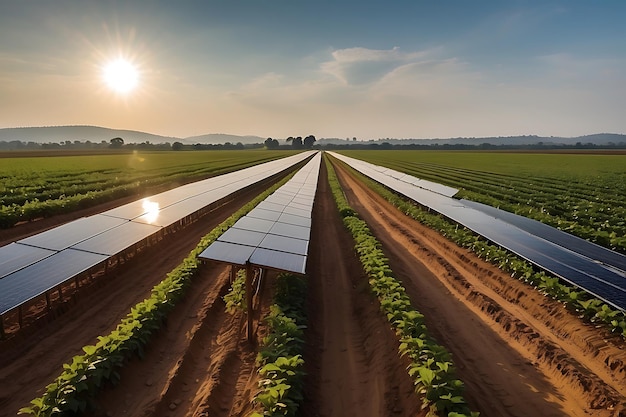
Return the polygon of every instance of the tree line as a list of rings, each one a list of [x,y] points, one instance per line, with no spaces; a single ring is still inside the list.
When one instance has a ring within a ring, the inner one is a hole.
[[[81,141],[77,140],[45,143],[16,141],[0,141],[0,151],[59,150],[100,150],[109,149],[132,150],[167,151],[218,150],[236,150],[264,148],[273,150],[282,149],[316,149],[339,150],[343,149],[364,150],[505,150],[557,150],[580,149],[626,149],[626,142],[599,144],[578,142],[574,144],[546,143],[542,142],[524,145],[518,144],[513,145],[484,143],[476,144],[425,144],[411,143],[405,144],[384,142],[380,143],[365,142],[351,141],[344,144],[328,143],[319,144],[313,134],[305,137],[297,136],[291,136],[280,140],[269,137],[262,143],[247,144],[226,142],[222,144],[185,144],[178,141],[171,143],[152,143],[148,142],[136,143],[127,143],[120,137],[113,138],[108,141],[93,142],[89,140]]]

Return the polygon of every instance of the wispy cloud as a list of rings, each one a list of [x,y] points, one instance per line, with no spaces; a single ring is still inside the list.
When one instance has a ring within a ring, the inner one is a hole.
[[[360,85],[367,84],[378,81],[398,67],[425,59],[433,52],[429,51],[407,52],[402,52],[398,46],[388,50],[378,50],[359,47],[354,48],[340,49],[332,52],[332,60],[322,63],[320,67],[323,72],[330,74],[346,85]]]

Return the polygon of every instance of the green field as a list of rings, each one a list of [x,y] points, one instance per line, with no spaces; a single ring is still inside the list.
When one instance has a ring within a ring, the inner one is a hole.
[[[75,156],[57,156],[53,152],[49,156],[0,158],[0,227],[6,228],[20,222],[67,212],[125,196],[136,194],[147,188],[165,184],[172,184],[201,179],[287,156],[294,153],[289,151],[245,150],[227,151],[169,152],[137,152],[122,154],[95,154]]]
[[[609,248],[626,253],[626,155],[572,154],[555,154],[449,151],[341,151],[346,155],[460,189],[457,197],[480,202],[535,219]]]

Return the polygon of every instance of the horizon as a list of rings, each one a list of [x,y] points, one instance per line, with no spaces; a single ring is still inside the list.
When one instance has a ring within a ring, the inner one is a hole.
[[[356,138],[360,140],[387,138],[432,139],[436,138],[533,136],[577,137],[606,132],[626,132],[626,119],[621,115],[626,104],[626,30],[621,22],[626,3],[616,0],[597,5],[582,1],[530,1],[465,3],[459,0],[433,3],[401,1],[389,5],[376,2],[320,2],[312,4],[279,0],[267,6],[250,1],[222,3],[194,1],[140,3],[61,1],[7,2],[0,18],[0,35],[5,41],[0,47],[0,128],[72,126],[91,126],[144,132],[167,137],[184,138],[222,132],[236,136],[282,137],[312,134],[321,138]]]
[[[595,137],[600,136],[622,136],[626,137],[626,134],[609,132],[598,132],[579,136],[545,136],[528,134],[522,135],[511,135],[505,136],[501,135],[477,137],[471,136],[445,137],[419,138],[401,137],[365,138],[348,137],[344,138],[336,137],[320,137],[313,135],[317,141],[321,140],[336,141],[350,141],[350,143],[361,142],[408,141],[446,141],[463,140],[516,139],[526,137],[531,138],[548,139],[552,138],[557,139],[578,139]],[[224,136],[236,138],[246,138],[257,139],[261,142],[268,138],[257,135],[236,135],[225,133],[209,133],[185,137],[168,136],[164,136],[148,132],[129,129],[115,129],[102,126],[80,125],[63,125],[59,126],[25,126],[4,128],[0,127],[0,142],[4,142],[7,140],[2,138],[4,131],[10,130],[49,129],[61,129],[84,128],[111,131],[111,135],[121,132],[130,132],[143,135],[154,136],[166,141],[163,142],[148,142],[154,144],[162,144],[168,142],[168,140],[181,141],[187,141],[204,137],[219,136]],[[43,142],[41,137],[33,142],[44,144],[45,143],[62,143],[72,138],[66,136],[65,139],[51,140]],[[134,144],[143,143],[144,139],[140,142],[135,141],[131,138],[126,144]],[[275,137],[271,139],[285,140],[289,137]],[[306,135],[289,135],[295,137],[303,137]],[[25,138],[12,140],[24,142]],[[92,138],[95,140],[107,140],[100,138]],[[34,141],[31,137],[29,141]]]

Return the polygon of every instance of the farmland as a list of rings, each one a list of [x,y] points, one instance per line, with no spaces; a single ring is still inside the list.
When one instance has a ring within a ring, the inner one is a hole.
[[[149,189],[166,184],[172,186],[193,180],[198,180],[286,156],[286,152],[254,150],[250,151],[218,151],[133,153],[119,154],[63,156],[2,158],[0,166],[0,228],[10,227],[17,223],[69,212],[126,196],[139,194]]]
[[[483,416],[515,416],[538,415],[561,416],[616,416],[624,410],[626,386],[623,364],[626,360],[623,340],[589,324],[559,304],[406,216],[365,185],[359,177],[332,160],[342,192],[352,208],[380,242],[389,267],[407,290],[403,300],[418,308],[432,336],[450,352],[460,380],[466,384],[465,396],[471,409],[480,411]],[[321,172],[314,211],[307,284],[307,327],[304,337],[304,396],[299,416],[363,415],[425,416],[407,371],[408,357],[400,357],[398,340],[368,287],[368,278],[354,249],[355,243],[343,222],[332,196],[325,167]],[[222,298],[230,286],[226,266],[208,265],[200,268],[186,297],[172,310],[165,327],[153,335],[142,360],[133,358],[121,369],[119,386],[106,388],[96,400],[103,407],[93,415],[249,415],[251,398],[258,392],[254,348],[245,343],[242,311],[229,313]],[[39,323],[35,330],[0,346],[0,406],[12,412],[25,405],[61,372],[63,364],[108,332],[195,246],[201,236],[263,189],[257,188],[172,238],[142,253],[122,268],[110,283],[98,285],[48,324]],[[274,278],[270,280],[257,300],[262,315],[269,314]],[[258,336],[259,341],[269,330],[262,324]],[[467,169],[480,172],[482,161]],[[431,163],[445,165],[445,159]]]
[[[460,189],[457,197],[480,202],[537,220],[619,252],[626,253],[626,164],[626,155],[568,154],[544,154],[468,152],[410,151],[352,151],[341,153],[416,176]]]

